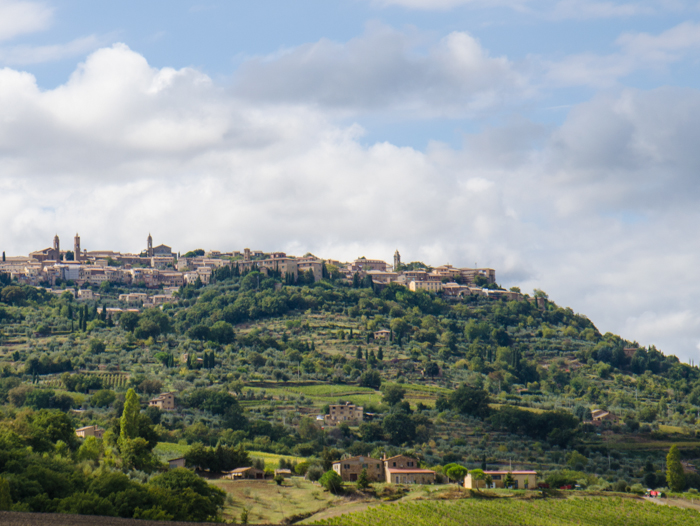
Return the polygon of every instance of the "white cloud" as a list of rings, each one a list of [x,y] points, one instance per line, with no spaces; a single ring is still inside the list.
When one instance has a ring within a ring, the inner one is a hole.
[[[435,11],[445,11],[464,6],[470,6],[483,9],[507,7],[521,13],[526,13],[535,17],[554,20],[569,19],[583,19],[626,18],[637,16],[648,16],[661,11],[676,11],[682,8],[674,3],[663,0],[642,0],[633,2],[596,1],[578,0],[370,0],[376,5],[383,7],[396,6],[414,10]]]
[[[40,31],[46,29],[50,24],[52,20],[53,10],[44,3],[31,1],[17,0],[0,0],[0,41],[8,40],[20,35]]]
[[[64,59],[82,55],[104,44],[104,39],[91,34],[91,36],[79,38],[64,44],[57,44],[37,46],[26,45],[22,45],[0,48],[0,63],[9,66],[36,64]]]
[[[389,259],[397,247],[406,260],[494,267],[502,284],[545,288],[555,301],[588,315],[599,327],[682,356],[696,355],[700,332],[700,291],[695,279],[700,252],[692,241],[696,235],[700,158],[694,139],[700,135],[700,92],[693,90],[628,91],[574,107],[565,123],[553,130],[519,119],[468,137],[464,150],[455,150],[435,142],[424,152],[387,143],[361,145],[358,125],[339,125],[334,112],[302,101],[274,102],[243,98],[194,69],[154,68],[123,44],[93,52],[64,85],[41,91],[31,75],[6,68],[0,71],[0,223],[3,227],[2,248],[9,254],[23,254],[46,245],[57,231],[66,242],[78,230],[87,249],[141,250],[147,233],[181,251],[195,248],[284,250],[347,259],[361,255]]]
[[[492,107],[517,92],[519,96],[526,87],[524,79],[505,57],[490,57],[476,39],[467,33],[453,32],[423,52],[419,49],[417,39],[387,27],[371,23],[364,35],[341,44],[324,39],[271,57],[249,59],[236,74],[234,91],[237,95],[256,102],[301,103],[342,110],[391,110],[421,114],[458,116]]]
[[[657,35],[645,33],[625,33],[618,38],[615,43],[621,51],[605,55],[586,53],[570,55],[560,60],[542,59],[533,56],[532,62],[537,65],[541,65],[544,71],[542,81],[543,85],[553,87],[586,85],[601,88],[613,87],[624,77],[641,70],[661,70],[669,65],[685,58],[700,47],[700,25],[692,22],[684,22]]]
[[[642,15],[650,15],[656,12],[654,8],[641,2],[629,3],[599,2],[584,0],[561,0],[555,4],[550,14],[551,18],[556,19],[589,19],[627,17]]]

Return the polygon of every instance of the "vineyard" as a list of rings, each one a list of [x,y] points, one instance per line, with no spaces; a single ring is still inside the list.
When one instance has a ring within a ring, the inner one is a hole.
[[[557,526],[567,525],[592,526],[624,526],[628,525],[643,526],[683,526],[700,524],[700,513],[694,510],[683,509],[623,498],[573,498],[564,500],[465,499],[457,501],[428,501],[383,505],[359,512],[312,523],[319,524],[345,526],[363,526],[369,524],[376,526],[388,526],[398,524],[405,526],[431,526],[437,524],[444,526]]]

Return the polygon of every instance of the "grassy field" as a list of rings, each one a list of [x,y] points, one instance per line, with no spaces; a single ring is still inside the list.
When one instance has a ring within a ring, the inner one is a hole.
[[[264,460],[266,468],[277,469],[279,464],[279,460],[282,458],[300,463],[305,461],[306,459],[302,457],[279,455],[272,453],[256,451],[248,451],[251,458],[260,458]]]
[[[173,443],[159,442],[153,450],[156,456],[162,461],[167,461],[176,458],[182,457],[189,451],[190,447],[189,445],[182,445]]]
[[[591,497],[587,498],[554,499],[474,498],[448,501],[438,500],[407,502],[377,506],[358,512],[345,514],[324,520],[312,519],[306,523],[345,526],[388,526],[398,524],[405,526],[431,526],[437,524],[444,526],[510,526],[514,525],[533,526],[563,526],[568,525],[591,526],[660,526],[687,526],[700,524],[700,515],[694,510],[659,505],[634,499],[607,497]]]
[[[174,443],[159,442],[153,451],[161,461],[165,461],[182,457],[189,451],[190,447],[189,445],[174,444]],[[307,460],[302,457],[279,455],[271,453],[258,451],[247,451],[252,459],[259,458],[264,460],[266,468],[275,469],[278,467],[280,458],[287,460],[295,461],[298,463]]]
[[[229,521],[233,519],[240,520],[241,514],[244,509],[248,510],[248,519],[251,524],[281,524],[286,519],[293,516],[310,514],[326,508],[344,499],[325,492],[321,486],[296,477],[284,481],[283,486],[278,486],[272,481],[242,481],[216,480],[210,482],[230,494],[224,512],[224,519]]]
[[[691,434],[691,430],[678,426],[674,426],[661,424],[658,426],[661,433],[672,434],[687,434],[685,435]]]

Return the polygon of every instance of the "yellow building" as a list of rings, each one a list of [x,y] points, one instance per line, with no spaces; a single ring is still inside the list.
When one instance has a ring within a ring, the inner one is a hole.
[[[504,488],[506,476],[510,473],[514,483],[509,488],[516,489],[537,489],[536,479],[537,473],[534,471],[484,471],[485,477],[490,477],[491,481],[489,486],[485,480],[474,480],[470,472],[465,478],[464,483],[464,487],[468,489],[493,488]]]

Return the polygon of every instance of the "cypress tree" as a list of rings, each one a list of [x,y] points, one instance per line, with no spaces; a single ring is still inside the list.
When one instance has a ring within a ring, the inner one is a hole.
[[[680,458],[680,451],[674,443],[670,449],[666,459],[667,463],[667,484],[670,489],[675,492],[682,492],[685,487],[685,476]]]
[[[127,392],[124,406],[123,413],[120,419],[120,439],[132,439],[138,437],[138,426],[137,419],[140,412],[140,404],[139,397],[131,387]]]

